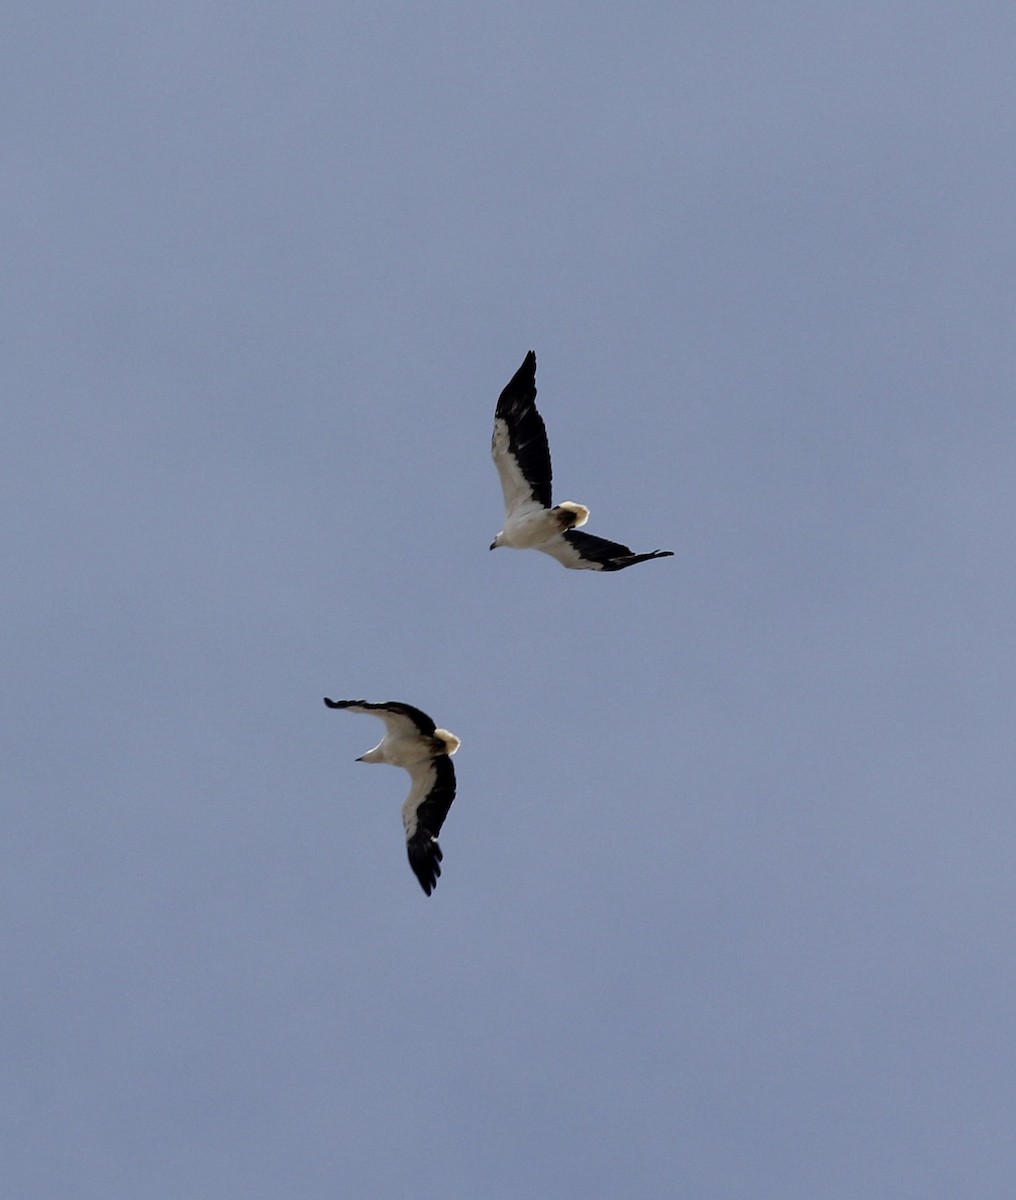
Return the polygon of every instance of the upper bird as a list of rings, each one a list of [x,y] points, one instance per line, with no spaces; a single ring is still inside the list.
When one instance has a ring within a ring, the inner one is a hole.
[[[504,529],[498,533],[490,547],[535,548],[550,555],[569,568],[614,572],[651,559],[672,556],[673,552],[660,550],[637,554],[625,545],[576,531],[588,520],[589,508],[571,501],[552,506],[552,473],[550,452],[544,423],[535,405],[536,391],[536,356],[532,350],[502,392],[496,407],[491,450],[504,492],[506,515]]]
[[[413,706],[398,702],[373,703],[361,700],[333,700],[325,698],[324,703],[331,708],[374,715],[384,720],[386,732],[380,743],[355,760],[370,763],[387,763],[407,769],[411,778],[411,788],[402,810],[410,866],[427,895],[431,894],[441,873],[442,852],[436,839],[455,796],[456,786],[455,773],[451,758],[460,745],[460,738],[447,730],[438,728],[429,716]]]

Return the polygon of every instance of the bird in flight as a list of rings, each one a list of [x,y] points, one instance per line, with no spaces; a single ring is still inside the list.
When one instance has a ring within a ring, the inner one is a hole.
[[[503,530],[498,533],[490,547],[534,548],[552,556],[568,568],[615,572],[648,560],[671,556],[673,552],[660,550],[635,554],[628,546],[578,531],[588,518],[590,509],[571,500],[552,506],[552,466],[545,426],[536,406],[536,354],[530,350],[518,371],[504,388],[497,403],[491,449],[504,493],[506,516]]]
[[[378,716],[387,728],[381,742],[356,760],[369,763],[388,763],[405,769],[410,773],[411,789],[402,809],[409,863],[426,894],[431,895],[441,871],[442,852],[436,839],[455,797],[456,781],[451,757],[460,746],[460,739],[448,730],[437,728],[433,720],[418,708],[399,702],[374,703],[361,700],[325,700],[327,707]]]

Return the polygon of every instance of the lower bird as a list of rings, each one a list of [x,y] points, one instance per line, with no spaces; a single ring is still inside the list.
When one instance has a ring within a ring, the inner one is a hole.
[[[506,513],[504,527],[495,537],[490,550],[503,546],[522,549],[533,548],[548,554],[569,568],[614,572],[650,560],[671,556],[673,552],[660,550],[636,554],[626,545],[577,531],[589,518],[589,508],[570,500],[552,506],[552,466],[545,425],[536,407],[536,357],[530,350],[518,371],[504,388],[497,402],[491,450],[503,489]]]
[[[437,837],[455,797],[456,779],[451,757],[460,746],[460,739],[448,730],[437,728],[434,721],[418,708],[399,702],[369,702],[362,700],[332,700],[326,697],[323,702],[329,707],[377,716],[385,722],[386,732],[381,742],[356,760],[369,763],[386,763],[406,769],[411,776],[411,789],[402,809],[409,863],[425,893],[430,896],[441,873],[442,854]]]

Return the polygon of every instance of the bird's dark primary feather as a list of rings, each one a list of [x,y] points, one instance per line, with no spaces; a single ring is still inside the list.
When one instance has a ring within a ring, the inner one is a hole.
[[[581,555],[585,559],[599,564],[602,571],[617,571],[641,562],[663,557],[673,556],[673,552],[660,550],[638,554],[633,552],[630,547],[576,530],[566,530],[562,535]]]
[[[537,390],[535,382],[536,368],[536,355],[530,350],[521,366],[500,394],[494,418],[504,420],[508,426],[510,452],[516,459],[525,478],[531,485],[534,497],[544,508],[552,506],[552,471],[550,451],[544,422],[535,405]]]
[[[416,810],[416,828],[412,836],[407,839],[407,850],[410,866],[427,895],[431,894],[441,873],[442,852],[436,839],[455,797],[456,787],[454,767],[449,756],[440,755],[431,760],[436,774],[435,784]]]
[[[424,736],[432,736],[436,729],[436,725],[432,718],[414,706],[400,702],[369,702],[362,700],[344,700],[336,701],[325,697],[324,702],[329,708],[342,709],[354,707],[369,710],[380,710],[403,716],[413,722]]]

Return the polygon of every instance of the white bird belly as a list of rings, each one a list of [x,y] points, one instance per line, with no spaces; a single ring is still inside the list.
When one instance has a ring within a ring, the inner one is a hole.
[[[506,522],[500,543],[515,548],[535,548],[557,537],[565,530],[574,526],[584,524],[588,516],[588,509],[571,501],[550,509],[535,509],[515,516]]]

